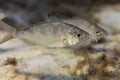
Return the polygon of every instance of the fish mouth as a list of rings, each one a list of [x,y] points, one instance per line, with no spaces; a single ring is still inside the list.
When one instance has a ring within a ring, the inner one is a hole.
[[[97,43],[101,42],[101,39],[103,42],[106,36],[101,36],[103,37],[98,37],[94,38],[96,37],[92,38],[91,42],[93,43]]]
[[[91,42],[98,42],[98,39],[100,38],[92,37],[91,40]]]

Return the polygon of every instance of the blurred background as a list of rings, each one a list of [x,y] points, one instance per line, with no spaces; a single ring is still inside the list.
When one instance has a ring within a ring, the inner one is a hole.
[[[39,22],[44,20],[51,16],[54,16],[60,18],[65,18],[80,17],[95,21],[98,21],[93,17],[94,15],[94,13],[99,11],[104,7],[110,5],[113,7],[115,5],[119,5],[120,1],[118,0],[0,0],[0,12],[5,14],[4,15],[3,21],[4,21],[10,25],[11,25],[17,28],[23,27]]]

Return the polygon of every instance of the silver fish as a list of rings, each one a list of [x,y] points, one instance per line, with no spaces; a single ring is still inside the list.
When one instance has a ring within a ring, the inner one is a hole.
[[[62,21],[76,26],[84,30],[90,34],[92,36],[93,40],[94,40],[107,36],[108,34],[102,27],[88,21],[84,19],[74,18],[72,19],[62,20]]]
[[[88,33],[85,31],[73,25],[67,23],[61,22],[55,22],[42,24],[31,27],[28,28],[21,31],[17,31],[12,28],[9,28],[12,26],[6,25],[4,24],[6,23],[0,22],[0,25],[3,25],[3,23],[5,28],[6,26],[5,31],[7,28],[7,33],[8,32],[10,33],[9,36],[10,34],[13,38],[15,37],[19,38],[27,42],[34,43],[32,44],[37,44],[48,47],[61,47],[74,46],[79,45],[79,47],[81,43],[86,41],[90,40],[90,36],[89,33]],[[7,27],[10,29],[11,30],[8,30]],[[6,41],[1,41],[4,42]]]

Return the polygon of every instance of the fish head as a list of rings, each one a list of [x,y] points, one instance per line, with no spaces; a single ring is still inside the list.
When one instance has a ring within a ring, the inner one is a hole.
[[[107,31],[103,28],[100,26],[99,26],[96,24],[92,22],[87,20],[81,19],[80,21],[79,19],[79,24],[80,22],[83,29],[84,27],[84,30],[88,32],[92,37],[93,40],[96,40],[104,37],[108,35]]]
[[[91,34],[93,39],[96,40],[104,37],[108,35],[107,31],[100,26],[99,26],[95,24],[91,25],[93,27],[89,28],[91,29]]]
[[[90,40],[90,34],[87,32],[77,27],[73,27],[71,31],[69,32],[68,33],[67,37],[67,41],[70,45],[74,46],[72,45],[80,45],[82,43],[88,41],[86,40]]]

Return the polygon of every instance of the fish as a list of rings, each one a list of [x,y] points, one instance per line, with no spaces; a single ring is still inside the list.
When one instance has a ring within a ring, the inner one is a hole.
[[[71,19],[66,19],[62,20],[62,21],[76,26],[82,29],[90,34],[92,38],[92,40],[97,40],[104,37],[108,35],[108,32],[100,26],[98,26],[98,25],[91,22],[87,20],[78,18],[73,18]]]
[[[0,29],[2,29],[7,32],[10,34],[8,34],[10,38],[6,38],[8,39],[17,38],[21,39],[26,42],[33,43],[31,44],[36,44],[47,47],[69,47],[69,46],[71,47],[83,45],[82,43],[90,40],[90,34],[87,32],[71,24],[66,23],[58,21],[59,22],[54,22],[39,24],[38,26],[38,24],[31,27],[26,28],[22,30],[17,31],[16,29],[13,29],[13,27],[1,21],[0,22],[0,27],[1,27]],[[7,41],[6,39],[1,42],[5,42]]]

